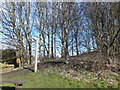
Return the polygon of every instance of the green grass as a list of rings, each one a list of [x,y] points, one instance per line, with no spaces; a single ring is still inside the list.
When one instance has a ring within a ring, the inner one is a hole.
[[[30,74],[30,76],[28,78],[28,82],[29,84],[24,85],[27,87],[34,87],[49,88],[54,88],[52,87],[57,88],[63,87],[63,88],[67,87],[71,87],[71,85],[70,85],[68,81],[63,79],[64,78],[61,78],[59,74],[55,73],[40,74],[40,72],[36,73],[38,74],[32,74],[34,73]],[[75,87],[77,86],[73,86],[75,85],[75,82],[71,81],[73,85],[72,86]]]
[[[43,74],[39,71],[35,74],[36,73],[31,73],[25,76],[21,76],[17,75],[16,77],[10,79],[15,80],[22,80],[26,82],[23,86],[25,88],[72,88],[79,87],[79,84],[77,83],[78,82],[70,78],[64,77],[58,73],[52,72],[48,72],[50,73]],[[3,84],[3,86],[15,86],[12,84]]]
[[[80,73],[80,75],[83,79],[84,80],[77,81],[79,80],[76,80],[69,76],[65,75],[61,75],[60,73],[56,72],[49,68],[50,69],[47,69],[43,71],[42,72],[38,70],[38,72],[36,74],[32,72],[27,75],[17,75],[12,78],[9,79],[14,80],[22,80],[26,82],[27,83],[23,84],[23,87],[26,88],[117,88],[117,86],[118,82],[116,80],[112,81],[115,82],[110,85],[108,85],[108,81],[107,80],[94,78],[95,77],[91,76],[93,78],[88,79],[90,78],[87,78],[89,73],[87,72],[85,72],[85,75],[81,75]],[[116,75],[111,73],[106,75],[108,76],[106,77],[110,77],[111,76],[112,78]],[[11,86],[11,87],[15,85],[11,84],[8,84],[4,83],[3,86]],[[87,79],[84,79],[85,77]]]

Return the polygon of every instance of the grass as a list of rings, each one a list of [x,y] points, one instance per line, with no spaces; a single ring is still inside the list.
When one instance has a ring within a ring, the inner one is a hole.
[[[23,86],[25,88],[72,88],[79,87],[79,84],[75,81],[72,79],[64,77],[58,73],[53,72],[44,74],[39,71],[35,74],[36,73],[31,73],[25,76],[21,76],[17,75],[16,77],[10,79],[15,80],[22,80],[26,82]],[[11,84],[3,84],[3,86],[11,86],[11,87],[15,85]]]
[[[43,71],[41,72],[39,69],[38,72],[36,74],[32,72],[27,75],[17,75],[10,79],[13,80],[22,80],[26,82],[27,83],[23,84],[23,88],[115,88],[119,87],[116,85],[118,85],[118,81],[112,79],[116,76],[116,74],[110,73],[105,76],[108,78],[112,77],[111,78],[113,82],[111,83],[113,84],[107,84],[111,82],[108,82],[107,80],[95,78],[91,75],[91,78],[88,78],[90,73],[86,72],[83,74],[78,75],[80,76],[84,79],[82,80],[76,80],[69,76],[60,74],[61,73],[56,72],[49,68],[50,69],[46,69]],[[11,86],[11,87],[15,85],[11,84],[7,84],[5,83],[1,86]]]
[[[95,72],[91,72],[85,71],[81,73],[80,72],[79,77],[80,77],[82,81],[84,81],[85,84],[87,84],[86,87],[91,87],[95,88],[93,87],[98,88],[117,88],[118,86],[118,81],[119,75],[116,73],[110,72],[112,71],[106,72],[100,72],[100,76],[97,71],[95,74]]]

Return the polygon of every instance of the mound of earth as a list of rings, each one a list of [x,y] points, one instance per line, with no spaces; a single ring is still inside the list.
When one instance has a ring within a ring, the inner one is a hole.
[[[115,58],[107,57],[105,53],[100,53],[96,51],[92,52],[86,53],[84,53],[80,55],[74,56],[69,57],[66,64],[66,60],[64,59],[57,60],[55,61],[51,61],[43,63],[40,65],[38,65],[40,69],[42,65],[42,69],[43,68],[52,67],[56,67],[58,69],[62,69],[63,71],[63,69],[67,71],[68,70],[82,71],[80,70],[94,71],[109,70],[113,71],[114,72],[120,72],[119,64],[118,60],[119,62],[119,58]]]

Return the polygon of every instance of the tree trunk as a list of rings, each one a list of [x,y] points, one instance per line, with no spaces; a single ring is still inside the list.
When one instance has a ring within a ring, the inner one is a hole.
[[[32,63],[32,49],[31,46],[32,48],[30,41],[29,43],[29,54],[30,66]]]
[[[79,54],[78,45],[78,41],[77,37],[75,37],[76,47],[76,52],[78,56]]]
[[[62,30],[62,49],[61,54],[63,55],[61,55],[63,59],[65,56],[65,49],[64,45],[65,41],[64,43],[65,35],[65,33],[63,29]]]
[[[66,42],[65,55],[65,59],[68,60],[69,53],[68,50],[68,33],[66,31]]]
[[[52,24],[52,29],[51,42],[51,58],[54,58],[53,51],[54,53],[53,46],[54,48],[53,43],[53,39],[54,41],[53,36],[53,28],[54,28]]]
[[[50,60],[50,33],[48,29],[48,57]]]
[[[54,33],[54,37],[53,35],[54,41],[54,58],[56,58],[56,42],[55,31]]]

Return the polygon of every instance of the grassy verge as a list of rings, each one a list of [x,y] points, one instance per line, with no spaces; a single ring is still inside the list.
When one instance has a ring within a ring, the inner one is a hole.
[[[63,75],[59,73],[54,71],[50,68],[48,69],[46,69],[42,71],[38,70],[38,72],[36,74],[32,72],[27,75],[17,75],[10,79],[13,80],[22,80],[26,82],[23,86],[25,88],[117,88],[118,82],[117,80],[114,80],[114,77],[116,77],[116,75],[112,73],[107,74],[106,77],[106,78],[110,78],[111,80],[111,82],[108,82],[108,81],[104,79],[100,79],[96,78],[91,74],[87,72],[85,72],[81,74],[77,75],[83,78],[80,80],[76,80],[72,78],[73,77],[67,75]],[[11,86],[11,87],[15,85],[11,84],[7,84],[5,83],[1,86]]]
[[[64,77],[58,73],[55,72],[43,73],[39,71],[35,74],[36,73],[31,73],[26,76],[21,76],[17,75],[16,77],[10,79],[15,80],[22,80],[26,82],[23,86],[25,88],[70,88],[79,87],[79,84],[74,80],[69,78],[69,79],[65,77]],[[15,85],[11,84],[8,84],[4,83],[3,86],[11,86],[11,87]]]

